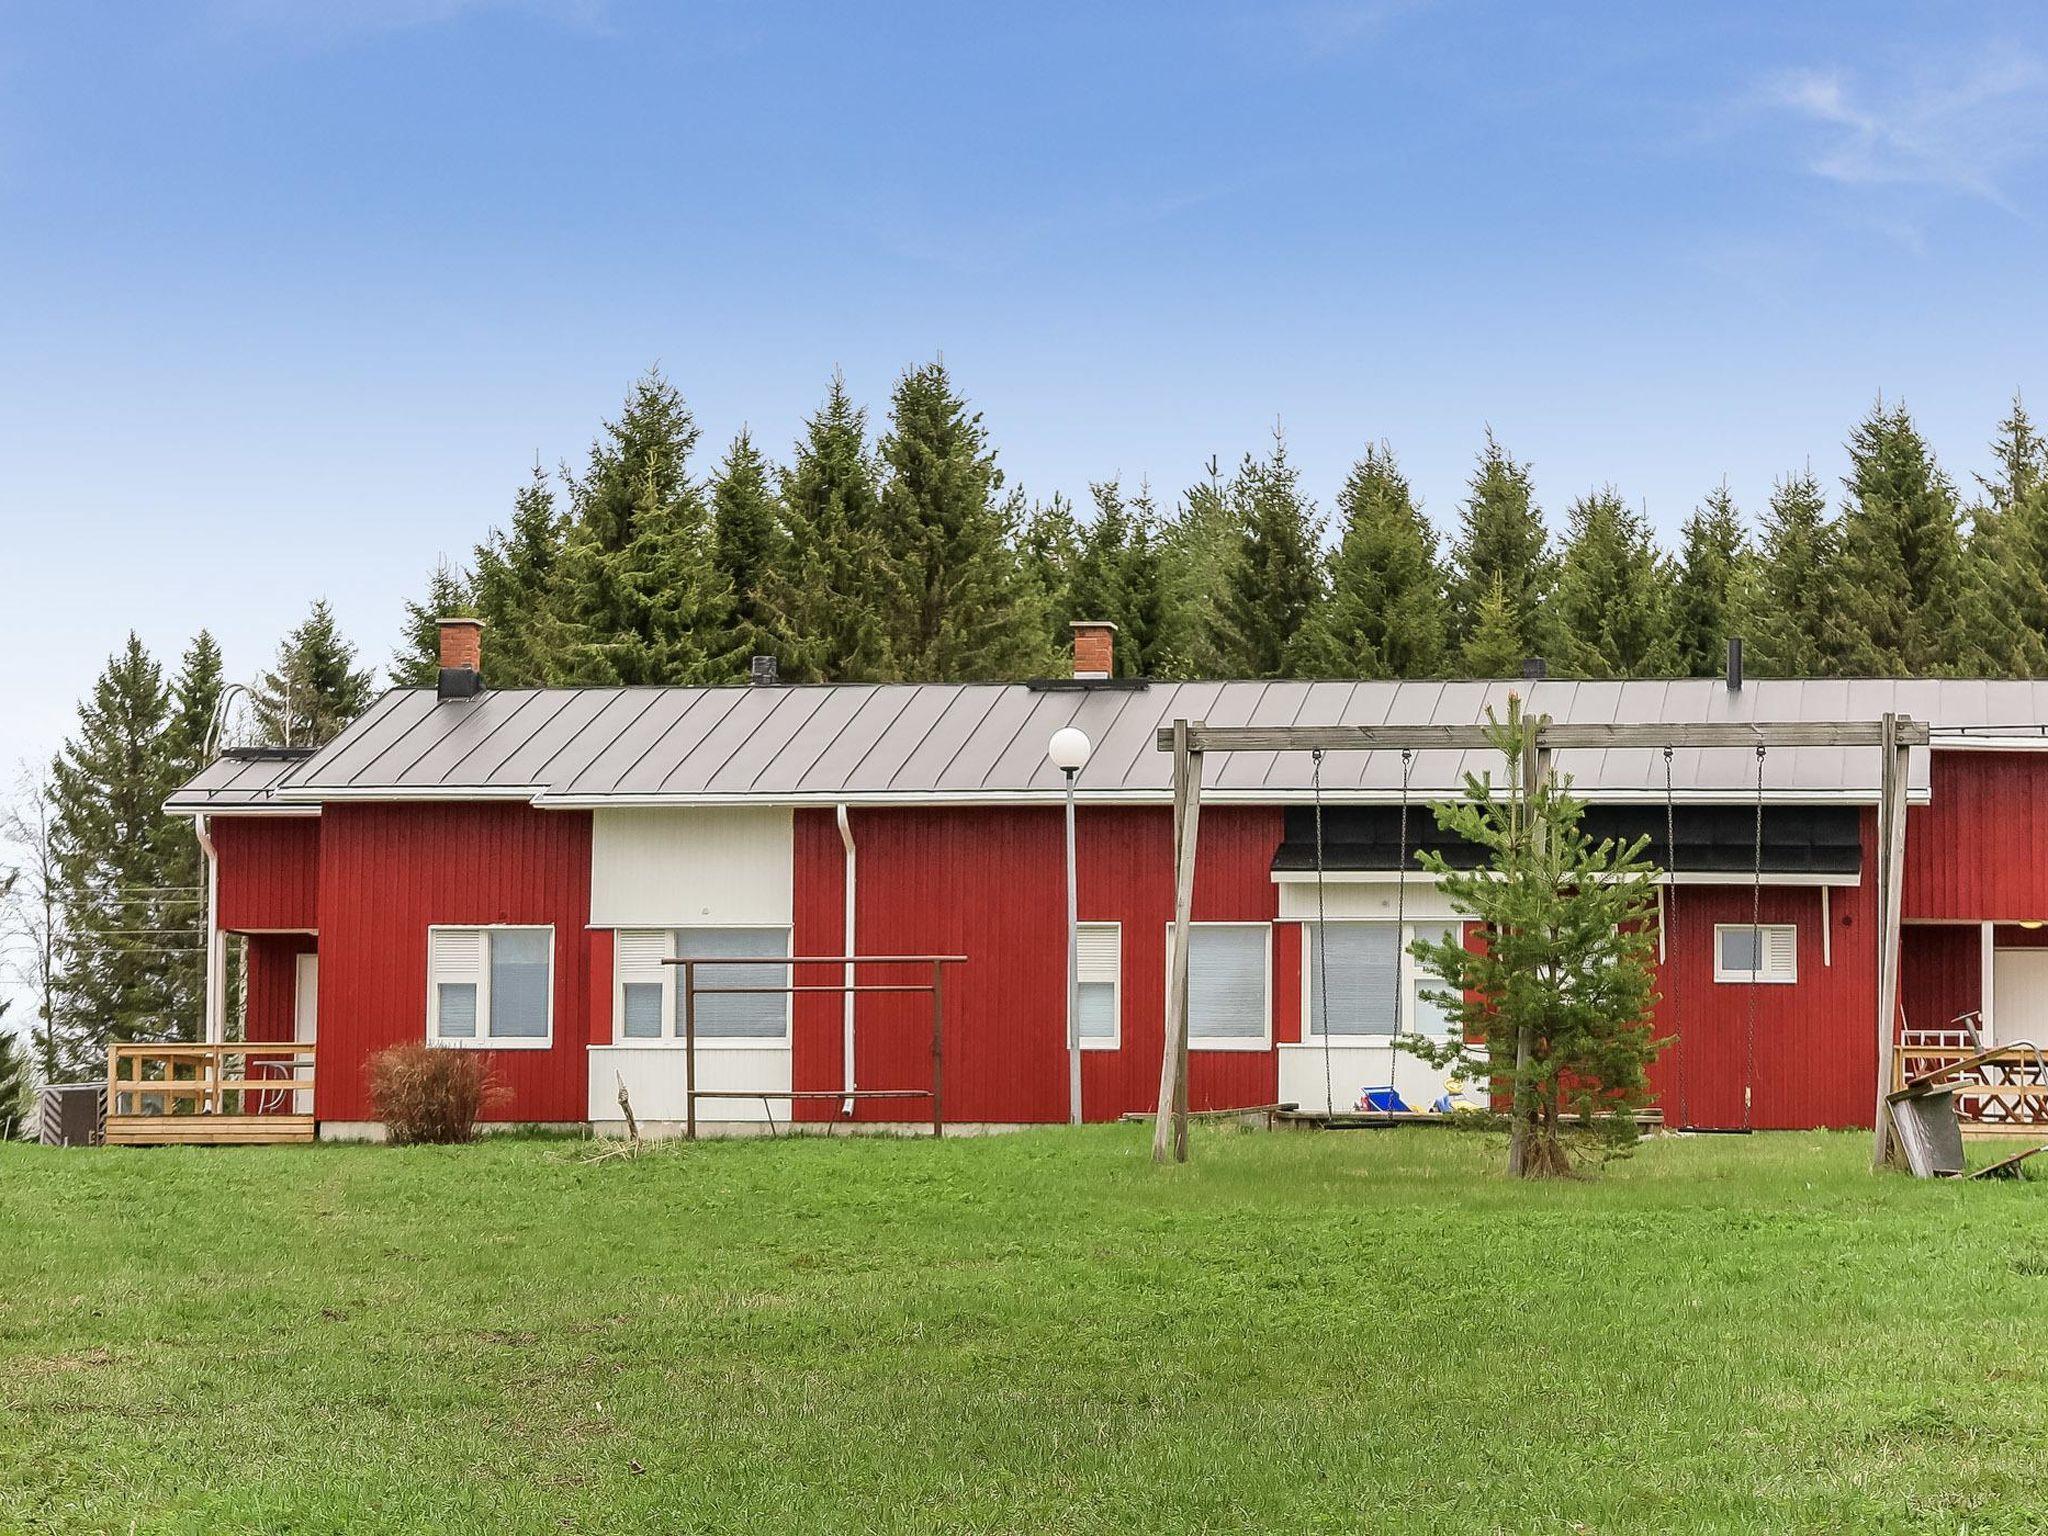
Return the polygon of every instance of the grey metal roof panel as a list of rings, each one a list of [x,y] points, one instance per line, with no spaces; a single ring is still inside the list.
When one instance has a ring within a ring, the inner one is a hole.
[[[1474,724],[1519,692],[1531,710],[1563,723],[1866,720],[1893,709],[1947,730],[2009,726],[2048,737],[2048,681],[1752,679],[1739,693],[1707,678],[1627,681],[1515,680],[1158,683],[1145,688],[1035,689],[1020,685],[863,685],[762,688],[510,690],[444,703],[427,690],[391,691],[317,756],[300,762],[221,760],[176,793],[173,809],[306,805],[328,797],[531,793],[541,803],[603,803],[609,799],[976,797],[1059,793],[1064,780],[1044,757],[1044,743],[1059,726],[1077,723],[1096,743],[1077,786],[1084,795],[1164,796],[1170,784],[1170,758],[1155,748],[1156,732],[1176,718],[1232,724]],[[1876,755],[1863,749],[1774,748],[1764,760],[1765,792],[1775,796],[1874,796]],[[1560,752],[1557,766],[1587,795],[1661,797],[1666,763],[1656,747]],[[1205,791],[1225,797],[1305,797],[1314,773],[1306,754],[1240,753],[1207,764]],[[1670,782],[1679,795],[1740,799],[1754,793],[1757,764],[1752,748],[1674,751]],[[1403,773],[1399,753],[1336,753],[1323,760],[1323,791],[1334,798],[1396,795]],[[1490,753],[1431,750],[1414,754],[1410,790],[1419,797],[1456,790],[1465,772],[1500,771]],[[1913,754],[1912,787],[1927,785],[1928,753]]]

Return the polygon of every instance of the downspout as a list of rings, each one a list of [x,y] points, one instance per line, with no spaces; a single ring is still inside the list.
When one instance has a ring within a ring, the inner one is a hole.
[[[223,948],[218,925],[218,860],[216,847],[211,837],[208,815],[201,813],[194,816],[195,834],[203,853],[207,867],[205,976],[204,987],[204,1035],[206,1043],[216,1044],[224,1042]]]
[[[835,808],[835,818],[844,850],[844,871],[843,954],[851,956],[857,953],[856,934],[856,898],[857,860],[847,803],[839,803]],[[847,990],[843,993],[843,1085],[849,1096],[855,1089],[855,1014],[856,994],[851,990],[855,984],[856,969],[850,960],[843,966],[843,981]],[[855,1101],[848,1097],[842,1100],[840,1111],[841,1117],[851,1117]]]

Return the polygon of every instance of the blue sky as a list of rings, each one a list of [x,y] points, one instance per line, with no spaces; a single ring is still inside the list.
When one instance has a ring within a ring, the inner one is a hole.
[[[1484,427],[1529,460],[1554,520],[1574,493],[1611,480],[1667,531],[1724,475],[1748,509],[1805,461],[1834,478],[1846,429],[1879,391],[1905,396],[1954,472],[1966,478],[2015,388],[2047,400],[2048,18],[2037,6],[1459,4],[641,5],[609,0],[245,0],[80,4],[0,5],[0,764],[53,748],[96,669],[130,626],[165,653],[208,624],[243,677],[320,594],[381,668],[407,597],[442,552],[460,556],[506,508],[528,464],[578,457],[634,373],[658,361],[690,397],[714,452],[743,421],[780,451],[837,368],[876,405],[900,367],[941,352],[986,415],[1012,480],[1039,496],[1118,472],[1171,493],[1283,423],[1312,491],[1326,503],[1363,442],[1390,439],[1439,523],[1448,523]]]

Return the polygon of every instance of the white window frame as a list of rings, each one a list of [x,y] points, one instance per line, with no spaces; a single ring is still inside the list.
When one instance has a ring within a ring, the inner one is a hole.
[[[1269,921],[1192,921],[1189,930],[1211,928],[1255,928],[1264,930],[1264,954],[1262,1036],[1237,1039],[1202,1039],[1193,1035],[1191,1026],[1188,1042],[1189,1051],[1240,1052],[1272,1051],[1273,1045],[1273,923]],[[1173,923],[1166,924],[1166,1007],[1171,1007],[1173,955]]]
[[[558,957],[554,924],[499,923],[495,924],[429,924],[426,960],[426,1045],[439,1049],[545,1050],[553,1048]],[[507,931],[545,933],[548,947],[547,1008],[547,1032],[543,1037],[499,1038],[490,1035],[491,969],[489,934]],[[439,1033],[439,986],[433,963],[433,935],[438,932],[476,933],[484,936],[484,952],[477,982],[477,1034],[467,1038],[442,1038]]]
[[[1121,1049],[1122,991],[1121,981],[1124,958],[1121,921],[1082,921],[1076,925],[1081,929],[1105,929],[1114,931],[1116,948],[1114,973],[1107,982],[1112,988],[1112,1033],[1107,1037],[1081,1037],[1079,1044],[1083,1051],[1116,1051]],[[1099,979],[1092,979],[1084,974],[1081,978],[1082,985],[1102,984]]]
[[[1420,926],[1447,927],[1462,934],[1463,920],[1455,917],[1439,918],[1412,918],[1403,920],[1404,936],[1400,947],[1399,1028],[1401,1035],[1415,1036],[1415,985],[1424,978],[1423,968],[1407,948],[1414,938],[1414,930]],[[1302,1041],[1320,1043],[1325,1036],[1316,1026],[1319,1012],[1314,1005],[1313,930],[1318,926],[1314,919],[1302,921],[1301,959]],[[1339,1032],[1332,1029],[1328,1037],[1333,1050],[1349,1045],[1362,1048],[1384,1049],[1396,1036],[1388,1033]],[[1346,918],[1328,918],[1324,927],[1379,925],[1394,926],[1393,918]]]
[[[1798,977],[1798,944],[1796,923],[1716,923],[1713,936],[1714,979],[1717,983],[1746,984],[1753,982],[1770,985],[1796,984]],[[1769,935],[1775,931],[1784,931],[1791,935],[1789,968],[1781,975],[1760,968],[1755,974],[1748,970],[1730,970],[1723,966],[1722,934],[1731,931],[1749,932],[1753,929],[1759,933],[1758,956],[1760,961],[1766,960],[1770,952]]]
[[[684,929],[745,931],[778,930],[784,934],[785,969],[794,946],[793,923],[761,922],[709,923],[698,921],[664,925],[636,924],[613,929],[614,965],[612,1045],[630,1048],[680,1050],[684,1048],[682,1011],[682,966],[663,963],[662,1032],[658,1037],[628,1037],[625,1033],[625,977],[616,963],[618,935],[625,932],[659,932],[665,935],[664,961],[676,959],[676,933]],[[791,1050],[793,1041],[793,994],[783,994],[782,1030],[778,1036],[696,1036],[696,1050]],[[767,966],[775,963],[766,957],[757,963]]]

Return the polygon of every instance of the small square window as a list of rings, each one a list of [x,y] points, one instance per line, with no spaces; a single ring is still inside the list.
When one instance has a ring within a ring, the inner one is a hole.
[[[1715,926],[1715,978],[1717,982],[1790,983],[1796,981],[1797,944],[1795,924],[1726,924]]]

